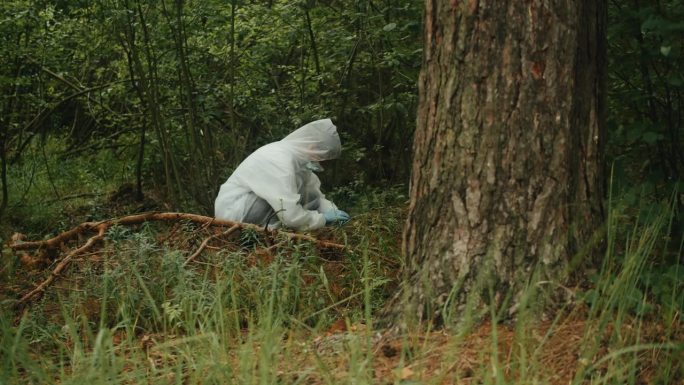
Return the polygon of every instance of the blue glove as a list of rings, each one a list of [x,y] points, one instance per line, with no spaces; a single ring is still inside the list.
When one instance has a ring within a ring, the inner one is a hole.
[[[337,224],[342,225],[346,223],[350,218],[349,214],[341,210],[337,209],[332,209],[323,213],[326,221],[326,225]]]

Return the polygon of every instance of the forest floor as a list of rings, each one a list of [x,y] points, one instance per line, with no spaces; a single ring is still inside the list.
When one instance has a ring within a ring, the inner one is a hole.
[[[391,216],[360,215],[345,228],[329,229],[313,233],[316,238],[345,245],[346,251],[331,250],[313,242],[302,242],[244,229],[226,236],[225,228],[182,221],[138,224],[130,228],[112,226],[100,242],[73,255],[72,262],[56,275],[53,270],[60,260],[82,247],[94,233],[85,232],[62,243],[50,252],[13,252],[4,246],[0,301],[8,305],[54,275],[44,291],[9,313],[3,304],[7,336],[20,330],[46,330],[53,335],[26,338],[26,356],[14,358],[15,371],[5,372],[11,383],[32,382],[28,368],[40,368],[51,382],[79,382],[74,355],[97,356],[103,327],[109,344],[110,361],[118,361],[114,383],[170,383],[182,378],[184,383],[293,383],[316,384],[359,383],[395,384],[544,383],[552,384],[621,382],[656,383],[684,381],[681,314],[661,318],[657,311],[645,316],[616,308],[600,313],[580,299],[547,316],[532,315],[495,323],[485,316],[468,326],[450,326],[431,331],[429,324],[401,332],[373,329],[371,315],[398,286],[401,267],[399,255],[403,207],[395,207]],[[202,345],[213,339],[221,341],[216,351]],[[224,288],[232,300],[216,300]],[[211,356],[211,364],[187,356]],[[135,314],[135,322],[123,315],[129,310]],[[227,374],[212,374],[218,364]],[[229,276],[234,283],[219,286]],[[96,364],[83,370],[100,370]]]

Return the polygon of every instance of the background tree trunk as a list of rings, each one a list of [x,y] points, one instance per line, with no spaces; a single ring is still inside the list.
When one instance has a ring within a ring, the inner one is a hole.
[[[571,258],[578,255],[602,223],[602,157],[604,103],[605,23],[605,5],[603,1],[583,0],[507,2],[426,0],[423,67],[419,83],[420,98],[414,147],[414,159],[410,191],[411,201],[404,236],[404,252],[409,262],[410,281],[402,299],[410,304],[407,310],[421,319],[461,314],[467,294],[475,290],[481,293],[478,304],[492,299],[505,310],[514,311],[524,286],[544,281],[554,284],[567,282]]]

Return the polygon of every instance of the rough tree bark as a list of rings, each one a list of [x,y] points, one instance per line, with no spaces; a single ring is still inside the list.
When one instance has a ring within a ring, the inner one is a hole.
[[[423,68],[419,82],[420,97],[410,192],[411,200],[404,236],[404,253],[409,262],[409,281],[400,304],[421,319],[442,319],[447,311],[458,317],[470,292],[482,293],[476,302],[481,304],[493,301],[513,313],[524,286],[544,281],[552,285],[567,283],[570,260],[584,249],[602,224],[603,173],[602,164],[606,2],[591,0],[518,1],[470,0],[426,0]]]

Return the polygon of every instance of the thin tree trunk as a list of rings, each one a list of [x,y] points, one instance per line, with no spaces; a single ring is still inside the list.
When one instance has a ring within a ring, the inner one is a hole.
[[[187,53],[187,40],[183,18],[184,0],[174,0],[173,14],[167,9],[165,0],[161,2],[163,12],[172,33],[178,62],[179,91],[182,110],[185,112],[184,126],[186,130],[187,140],[190,146],[190,150],[197,162],[187,165],[186,171],[195,176],[195,182],[187,186],[193,198],[206,207],[212,206],[214,196],[201,187],[211,184],[213,180],[212,173],[216,168],[213,163],[211,147],[210,133],[200,125],[199,114],[195,95],[196,89]]]
[[[19,84],[18,80],[21,74],[22,64],[19,57],[15,55],[14,60],[14,67],[12,72],[14,76],[11,83],[13,87],[11,94],[5,100],[5,104],[3,110],[3,116],[0,117],[0,160],[1,164],[0,171],[0,182],[2,185],[2,197],[0,203],[0,218],[1,220],[9,203],[9,190],[7,170],[8,166],[8,150],[10,139],[10,129],[13,123],[12,118],[16,111],[17,99],[19,92]],[[20,145],[15,155],[15,159],[19,159],[23,146]],[[17,37],[17,46],[21,45],[21,38],[23,34],[19,33]],[[21,143],[21,136],[24,130],[21,130],[18,143]],[[28,41],[28,32],[26,38]]]
[[[9,194],[7,176],[7,162],[5,138],[6,136],[4,125],[0,134],[0,160],[1,164],[0,173],[0,180],[2,184],[2,197],[0,203],[0,219],[2,218],[7,207],[8,203],[8,196]]]
[[[303,42],[301,46],[300,57],[300,100],[299,111],[301,112],[304,108],[306,96],[306,73],[305,58],[306,54],[305,53],[304,45]]]
[[[57,199],[61,199],[61,195],[59,193],[53,178],[49,163],[49,162],[45,149],[45,145],[44,140],[42,140],[40,146],[41,144],[41,152],[43,157],[44,163],[46,170],[48,182],[49,182]]]
[[[310,17],[308,5],[304,5],[304,10],[306,25],[311,45],[312,52],[317,78],[318,76],[318,87],[319,93],[322,89],[323,85],[321,78],[320,79],[321,72],[319,56],[315,37],[311,20]]]
[[[605,9],[604,1],[569,0],[550,3],[538,1],[523,2],[426,0],[424,65],[419,82],[420,97],[410,192],[411,199],[403,244],[410,275],[404,291],[393,300],[388,315],[394,317],[405,311],[419,319],[456,320],[463,316],[467,300],[478,306],[488,303],[512,313],[519,307],[523,290],[540,282],[567,283],[571,259],[585,248],[602,223],[602,170]]]
[[[236,10],[237,6],[236,4],[236,0],[231,0],[231,12],[230,35],[230,66],[229,71],[230,81],[230,85],[229,89],[230,93],[230,119],[231,129],[234,133],[236,129],[235,101],[235,69],[236,65],[235,60],[235,24]]]
[[[144,162],[144,155],[146,140],[146,118],[143,116],[141,124],[140,131],[138,150],[138,155],[136,165],[136,200],[141,201],[144,199],[143,186],[142,187],[143,177],[142,173]]]
[[[153,53],[150,33],[146,23],[146,19],[140,1],[138,0],[136,4],[136,8],[142,31],[143,41],[143,48],[147,63],[147,84],[146,95],[148,99],[147,105],[149,106],[151,122],[157,134],[163,155],[164,173],[165,173],[167,192],[172,201],[177,202],[178,201],[176,192],[182,193],[181,183],[179,177],[179,173],[176,167],[174,157],[168,135],[165,130],[165,126],[160,109],[160,100],[157,71],[157,59],[154,51]],[[174,189],[174,181],[176,185]]]
[[[146,95],[147,85],[147,81],[139,55],[138,49],[136,44],[135,31],[130,15],[128,13],[127,22],[123,27],[124,38],[120,38],[120,42],[126,54],[127,58],[128,68],[132,84],[140,101],[142,109],[139,140],[136,167],[136,200],[141,201],[144,199],[142,173],[144,162],[144,153],[146,141],[146,134],[147,122],[146,115],[149,111],[147,104],[148,100]],[[127,9],[129,4],[126,4]]]

